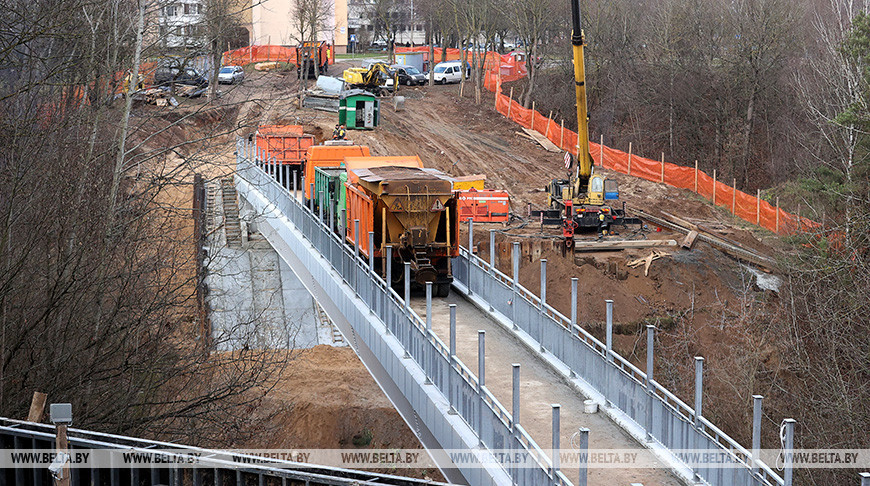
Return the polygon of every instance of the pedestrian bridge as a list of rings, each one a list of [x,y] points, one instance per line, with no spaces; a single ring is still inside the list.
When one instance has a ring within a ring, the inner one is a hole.
[[[412,299],[408,289],[401,295],[387,285],[368,261],[328,228],[334,215],[317,214],[301,201],[274,161],[263,157],[248,141],[238,140],[236,183],[243,207],[257,216],[251,224],[265,237],[333,321],[450,482],[475,485],[698,484],[791,486],[791,467],[787,460],[783,478],[758,459],[757,448],[747,450],[702,416],[702,359],[697,358],[695,406],[691,407],[612,350],[610,335],[604,344],[578,326],[575,317],[565,317],[546,304],[546,286],[536,295],[518,284],[519,252],[514,248],[513,275],[508,276],[463,248],[453,263],[454,288],[461,296],[448,301]],[[552,451],[588,448],[640,449],[654,459],[648,469],[587,469],[582,462],[569,470],[560,467],[560,456]],[[729,467],[689,466],[676,451],[699,450],[723,453],[733,462]],[[532,458],[536,467],[516,467],[504,461],[504,451],[520,452]],[[444,450],[466,450],[478,461],[454,463]],[[760,437],[761,398],[756,399],[753,437]],[[599,414],[582,414],[587,397],[601,407]],[[648,369],[652,369],[653,329],[648,330]],[[793,436],[793,422],[787,423],[786,451]]]

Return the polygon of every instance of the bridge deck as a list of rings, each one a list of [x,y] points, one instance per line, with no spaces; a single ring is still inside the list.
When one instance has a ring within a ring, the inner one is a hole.
[[[457,304],[457,355],[473,372],[477,374],[478,330],[486,330],[486,386],[509,409],[512,402],[512,363],[520,363],[521,391],[520,422],[542,449],[550,449],[552,442],[551,404],[561,404],[561,448],[566,451],[571,450],[572,435],[581,427],[590,428],[589,449],[645,449],[622,429],[601,413],[584,414],[584,396],[566,382],[509,332],[457,292],[452,292],[448,298],[433,298],[433,330],[445,343],[449,342],[449,303]],[[643,469],[589,468],[588,485],[619,486],[639,483],[647,485],[674,486],[683,484],[664,466],[658,469]],[[424,296],[412,297],[412,308],[421,316],[425,316],[426,308]],[[579,472],[575,469],[562,469],[568,478],[576,482]]]

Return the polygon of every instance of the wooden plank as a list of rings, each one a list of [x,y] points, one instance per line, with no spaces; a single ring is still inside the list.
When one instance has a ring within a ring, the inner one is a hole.
[[[544,149],[550,152],[560,152],[561,150],[553,143],[549,139],[545,137],[541,134],[536,131],[523,127],[523,131],[526,133],[542,146]]]
[[[677,246],[676,240],[619,240],[609,241],[605,240],[603,241],[575,241],[574,246],[576,251],[592,251],[615,250],[669,246]]]
[[[681,247],[688,249],[692,249],[693,246],[696,240],[699,235],[699,232],[695,230],[691,230],[684,239],[681,243]]]
[[[47,394],[36,391],[33,394],[31,403],[27,419],[28,422],[40,423],[42,420],[47,399]]]

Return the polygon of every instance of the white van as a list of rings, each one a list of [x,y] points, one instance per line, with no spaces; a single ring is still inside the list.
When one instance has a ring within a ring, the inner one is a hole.
[[[434,82],[439,84],[456,83],[461,82],[461,68],[462,62],[458,60],[450,61],[437,64],[434,69]],[[466,77],[470,77],[470,68],[467,67]]]

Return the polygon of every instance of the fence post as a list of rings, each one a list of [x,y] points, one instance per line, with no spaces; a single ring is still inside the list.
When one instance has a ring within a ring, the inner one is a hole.
[[[794,441],[795,425],[796,423],[794,419],[789,418],[784,420],[785,436],[783,456],[784,474],[784,486],[792,486],[793,482],[793,470],[794,460],[793,456],[794,452]]]
[[[431,335],[432,329],[432,287],[433,283],[430,281],[426,283],[426,327],[427,337]]]
[[[664,173],[664,152],[662,152],[661,159],[661,183],[663,183],[665,182]]]
[[[776,200],[776,210],[775,229],[775,233],[779,233],[780,212],[780,208],[779,197],[777,197]]]
[[[627,174],[631,176],[631,172],[632,152],[632,142],[629,142],[628,155],[628,163]]]
[[[496,230],[492,229],[490,231],[490,273],[493,274],[495,273],[495,266],[496,262],[495,255],[495,234]]]
[[[560,443],[560,404],[552,404],[552,473],[555,478],[560,468],[560,459],[559,455]]]
[[[645,385],[648,393],[647,416],[646,424],[647,434],[647,440],[651,442],[654,438],[652,432],[654,428],[653,421],[653,411],[652,407],[654,398],[653,384],[654,376],[654,337],[655,325],[647,325],[647,345],[646,368],[646,374]]]
[[[450,407],[448,411],[449,414],[458,414],[454,407],[453,390],[453,366],[456,359],[456,304],[449,304],[450,325],[449,342],[449,358],[448,381],[448,399]]]
[[[571,281],[571,331],[572,333],[577,325],[577,316],[578,294],[578,278],[572,276]]]
[[[757,189],[756,202],[756,225],[760,225],[760,210],[761,202],[760,189],[761,188]]]
[[[560,148],[564,148],[564,119],[562,119],[560,125],[561,123],[560,134],[560,142],[559,146]]]
[[[545,312],[547,283],[546,279],[547,271],[547,259],[541,259],[540,262],[540,298],[541,302],[540,305],[540,309],[542,314]]]
[[[613,328],[613,300],[607,299],[609,300],[605,300],[606,306],[606,360],[613,362],[612,350]]]
[[[588,460],[582,460],[582,458],[588,458],[589,438],[589,428],[578,428],[578,442],[577,447],[581,458],[581,462],[579,466],[579,474],[577,486],[587,486],[588,482]]]
[[[531,121],[531,125],[530,129],[533,130],[534,130],[534,123],[536,111],[535,105],[535,101],[533,101],[532,104]]]
[[[514,363],[512,366],[512,431],[515,435],[518,431],[517,427],[520,423],[520,364]]]
[[[359,250],[360,244],[359,246],[360,220],[355,218],[354,223],[354,252],[353,261],[355,265],[359,254]]]
[[[404,262],[404,306],[406,315],[410,316],[410,262]],[[408,338],[408,346],[403,345],[404,351],[403,359],[411,358],[408,348],[411,342],[411,333],[413,332],[412,325],[403,326],[408,329],[407,330],[406,334]]]
[[[294,199],[298,199],[297,185],[297,179],[295,171],[294,171],[292,183],[293,191],[293,197]]]
[[[483,414],[485,397],[485,330],[478,330],[478,393],[479,397],[478,404],[478,429],[479,447],[484,448],[483,436],[484,426],[484,418]]]
[[[600,161],[600,167],[604,168],[604,137],[602,133],[600,136],[600,143],[599,145],[600,153],[599,157]]]
[[[753,410],[752,433],[752,456],[751,473],[753,477],[758,474],[759,468],[758,464],[760,459],[761,435],[762,405],[763,396],[759,395],[753,395]]]
[[[512,279],[512,288],[513,292],[512,303],[512,321],[514,330],[518,329],[518,326],[516,322],[517,312],[517,300],[519,297],[518,284],[520,261],[520,242],[512,242]]]
[[[694,191],[697,195],[698,191],[698,160],[695,160],[694,171]]]
[[[717,171],[715,168],[713,171],[713,179],[712,198],[712,202],[715,207],[716,204],[716,197],[717,175]]]
[[[369,308],[370,314],[374,314],[375,301],[376,297],[376,284],[373,278],[374,274],[374,231],[368,231],[368,240],[369,262],[368,269],[369,281],[368,283],[371,287],[371,299]]]
[[[736,186],[736,178],[733,178],[732,187],[732,215],[736,214],[736,191],[737,193]]]
[[[309,200],[310,206],[313,215],[314,207],[315,195],[315,191],[314,189],[315,185],[312,181],[310,184],[309,182],[310,193],[309,193],[311,197],[310,198]]]
[[[512,101],[513,87],[510,88],[510,89],[508,109],[507,116],[508,119],[510,119],[511,109],[512,105]]]

